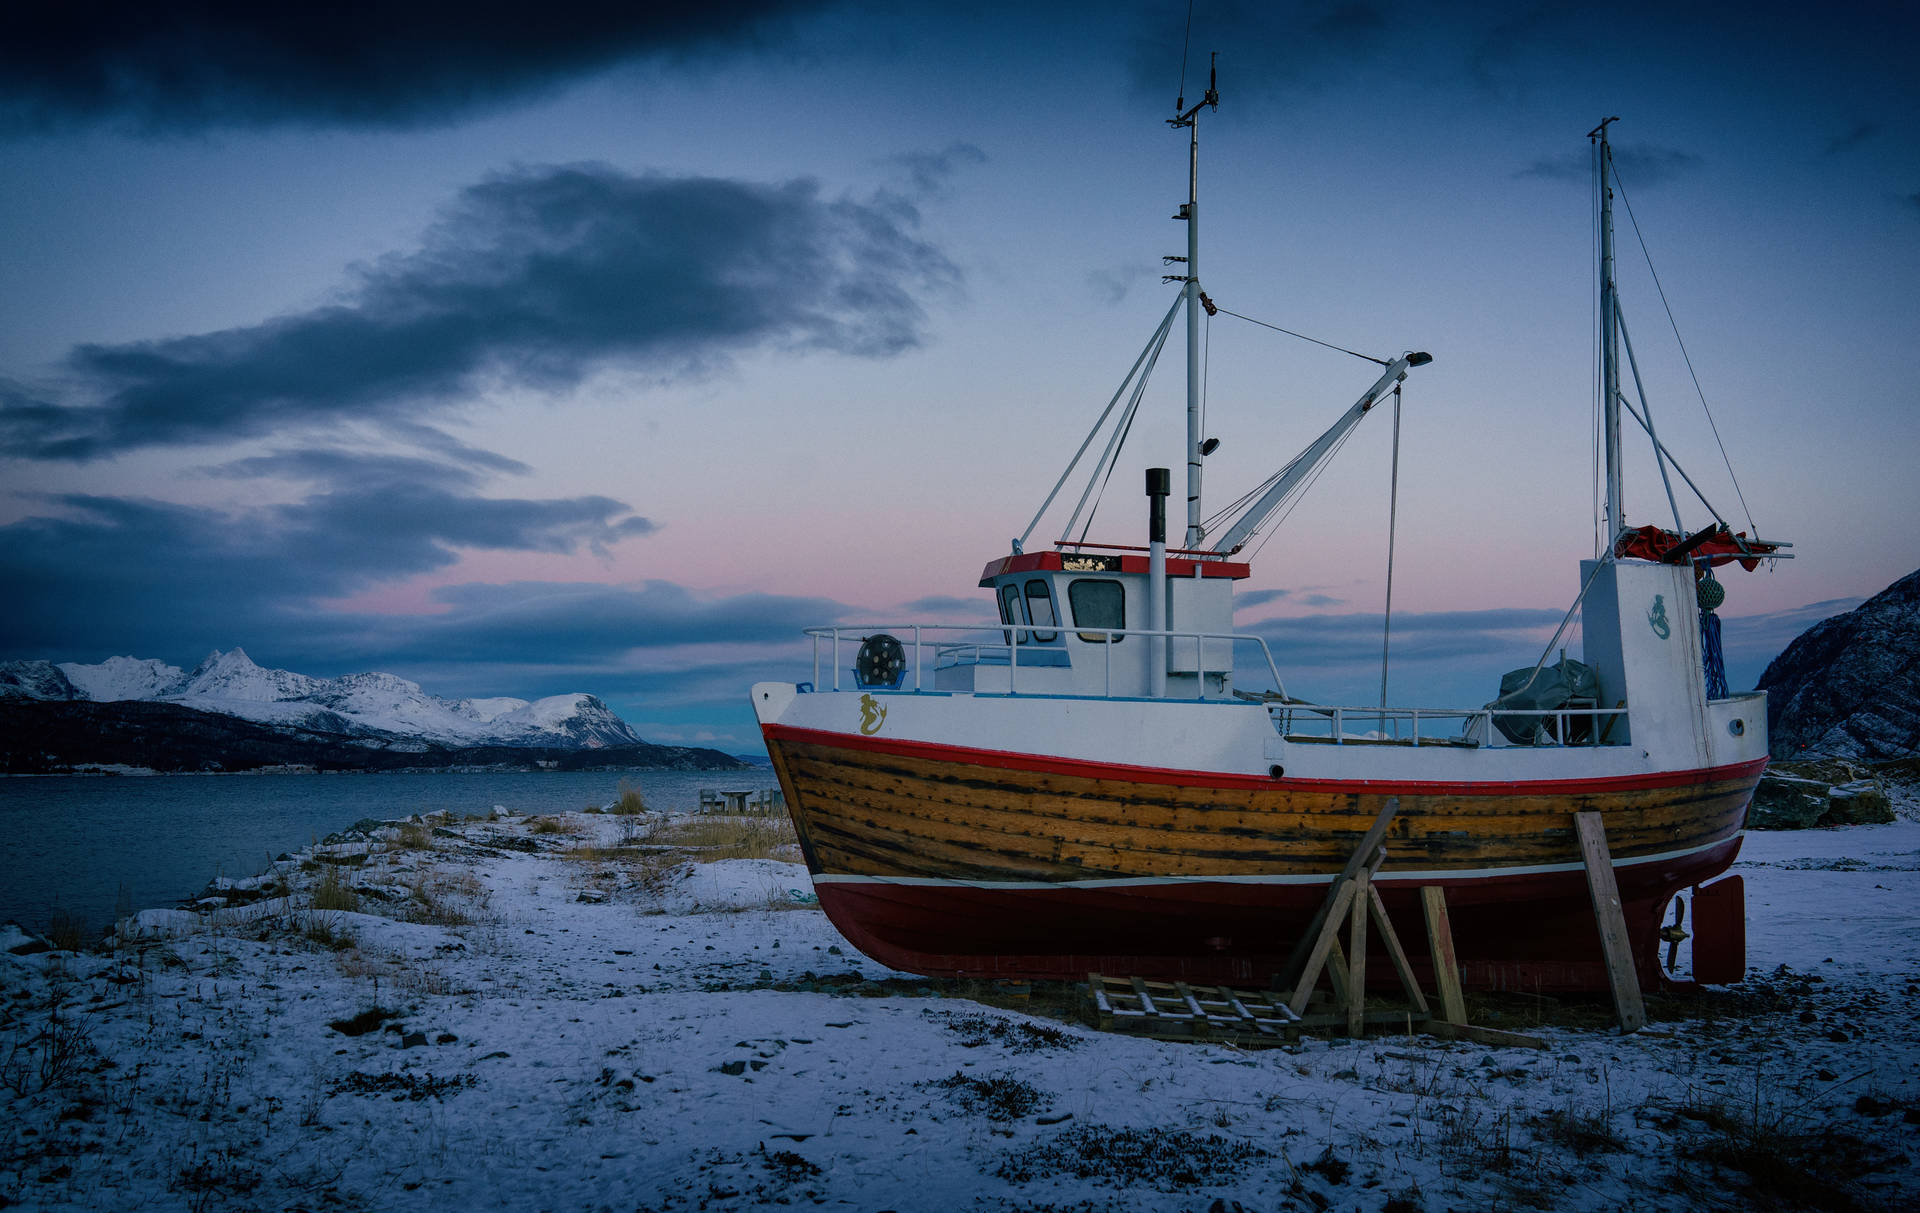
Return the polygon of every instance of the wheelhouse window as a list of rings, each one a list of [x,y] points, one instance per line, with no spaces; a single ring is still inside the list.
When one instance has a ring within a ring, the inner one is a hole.
[[[1068,586],[1068,597],[1074,623],[1079,627],[1085,627],[1120,630],[1126,628],[1124,586],[1117,580],[1081,578],[1071,581]],[[1079,632],[1080,640],[1096,643],[1106,642],[1110,637],[1101,633]],[[1117,643],[1125,637],[1111,637]]]
[[[1052,601],[1047,582],[1043,579],[1031,579],[1025,582],[1025,595],[1029,619],[1037,627],[1032,636],[1034,640],[1041,643],[1050,643],[1057,639],[1057,632],[1052,630],[1039,630],[1042,626],[1053,625],[1056,621]]]
[[[1011,625],[1026,622],[1019,587],[1010,581],[999,586],[998,597],[999,610],[1002,623]],[[1017,642],[1013,631],[1006,631],[1006,644],[1027,643],[1027,635],[1024,631],[1020,632]]]

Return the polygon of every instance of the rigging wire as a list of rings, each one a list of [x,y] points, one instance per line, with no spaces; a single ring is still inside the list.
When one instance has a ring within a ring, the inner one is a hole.
[[[1600,192],[1604,187],[1604,173],[1601,163],[1601,143],[1593,143],[1593,170],[1590,193],[1590,232],[1592,236],[1594,255],[1590,263],[1590,332],[1591,434],[1590,517],[1595,558],[1601,554],[1601,518],[1600,489],[1603,416],[1601,374],[1601,349],[1599,307]]]
[[[1380,706],[1382,714],[1380,723],[1384,727],[1387,702],[1395,544],[1397,528],[1397,501],[1401,424],[1401,387],[1396,385],[1394,391],[1394,416],[1390,484],[1390,504],[1383,630]],[[1397,721],[1394,734],[1398,735]]]
[[[1141,358],[1145,361],[1136,364],[1137,376],[1126,409],[1118,420],[1100,461],[1107,466],[1103,479],[1098,463],[1062,534],[1062,541],[1068,540],[1082,510],[1087,508],[1090,496],[1093,504],[1086,523],[1081,529],[1080,541],[1084,542],[1094,516],[1117,464],[1117,456],[1128,438],[1143,395],[1171,329],[1172,321],[1180,305],[1177,299]],[[1097,493],[1094,478],[1099,480]]]
[[[1620,193],[1652,277],[1706,416],[1751,531],[1757,534],[1758,530],[1745,500],[1723,441],[1701,386],[1666,296],[1622,181]]]
[[[1210,346],[1212,313],[1208,313],[1204,325],[1203,341],[1199,431],[1203,443],[1207,435],[1207,409],[1209,397],[1210,367]]]
[[[1043,517],[1106,422],[1108,417],[1132,383],[1137,394],[1140,385],[1134,384],[1135,378],[1151,356],[1157,359],[1156,345],[1165,341],[1167,333],[1182,303],[1182,299],[1178,296],[1088,434],[1018,541],[1018,545],[1023,548]],[[1074,518],[1086,502],[1084,493],[1080,505],[1076,507]],[[1110,447],[1102,459],[1112,458],[1112,451]],[[1073,523],[1070,519],[1067,529],[1070,534]],[[1099,475],[1097,464],[1093,476]]]
[[[1371,362],[1384,367],[1391,365],[1391,360],[1377,358],[1325,341],[1312,337],[1220,307],[1219,312],[1248,322]]]
[[[1185,78],[1189,55],[1192,17],[1194,4],[1194,0],[1189,0],[1189,4],[1186,20],[1181,62],[1180,85],[1176,103],[1176,113],[1184,108],[1184,98]]]
[[[1322,458],[1319,464],[1291,495],[1284,509],[1265,524],[1267,530],[1260,542],[1246,558],[1249,563],[1256,558],[1269,540],[1282,529],[1290,516],[1331,464],[1347,442],[1360,427],[1354,426],[1341,436]]]
[[[1104,498],[1104,493],[1119,460],[1115,459],[1108,463],[1106,473],[1088,511],[1086,521],[1081,529],[1079,541],[1084,544],[1098,510]],[[1116,455],[1126,442],[1137,414],[1137,409],[1130,409],[1125,416],[1113,450]],[[1136,395],[1135,405],[1139,401]]]

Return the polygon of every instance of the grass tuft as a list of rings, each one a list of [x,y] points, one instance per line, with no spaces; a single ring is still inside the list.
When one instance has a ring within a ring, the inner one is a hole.
[[[669,817],[658,822],[640,839],[644,845],[676,847],[688,852],[685,858],[697,862],[710,862],[725,859],[756,858],[797,859],[798,838],[788,818],[705,816]]]
[[[89,943],[90,934],[84,921],[80,917],[65,910],[57,909],[51,913],[46,938],[56,950],[80,952],[86,949]]]
[[[419,823],[404,823],[399,828],[390,845],[396,850],[431,851],[434,846],[432,831],[428,825]]]
[[[323,867],[310,893],[310,903],[313,910],[339,912],[357,912],[360,907],[359,897],[350,880],[343,873],[340,867],[330,864]]]
[[[630,783],[624,780],[620,783],[617,800],[608,808],[610,812],[617,815],[630,816],[645,814],[648,810],[638,783]]]

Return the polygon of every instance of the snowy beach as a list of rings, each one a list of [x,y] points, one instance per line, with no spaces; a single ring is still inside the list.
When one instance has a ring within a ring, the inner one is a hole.
[[[1909,800],[1894,825],[1750,834],[1737,871],[1747,879],[1749,981],[1721,991],[1650,998],[1653,1026],[1630,1038],[1606,1028],[1605,1000],[1473,999],[1474,1019],[1544,1036],[1546,1051],[1496,1048],[1393,1033],[1256,1050],[1100,1033],[1085,1021],[1073,988],[936,981],[890,971],[855,953],[817,909],[783,821],[589,813],[412,822],[335,837],[188,910],[146,910],[95,951],[43,950],[18,931],[0,939],[0,1207],[42,1209],[748,1209],[780,1204],[876,1209],[1314,1209],[1913,1208],[1920,1199],[1920,823]]]

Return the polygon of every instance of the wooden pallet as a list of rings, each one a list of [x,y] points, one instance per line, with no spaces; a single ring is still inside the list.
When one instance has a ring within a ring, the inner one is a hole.
[[[1150,982],[1137,977],[1111,977],[1092,972],[1087,982],[1101,1028],[1169,1038],[1214,1040],[1240,1044],[1275,1044],[1283,1042],[1286,1030],[1299,1028],[1301,1020],[1276,993],[1209,986],[1192,986],[1184,982]]]

